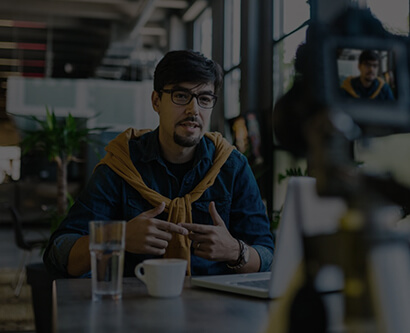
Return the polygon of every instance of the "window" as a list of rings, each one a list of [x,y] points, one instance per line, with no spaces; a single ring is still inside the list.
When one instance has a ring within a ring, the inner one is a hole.
[[[386,8],[387,4],[386,0],[367,0],[367,5],[370,10],[382,23],[385,29],[392,33],[402,35],[409,35],[409,0],[388,0],[388,8]]]
[[[209,7],[194,21],[194,31],[193,46],[194,50],[201,52],[205,56],[212,59],[212,11]]]
[[[305,38],[307,26],[305,24],[308,20],[310,16],[310,8],[306,0],[274,0],[274,11],[273,15],[274,19],[274,28],[273,35],[275,40],[274,43],[274,94],[275,100],[289,89],[293,83],[294,69],[293,69],[295,53],[298,46],[305,41]]]
[[[294,62],[296,51],[299,45],[305,42],[306,31],[307,27],[304,27],[291,34],[276,44],[274,53],[276,53],[278,58],[279,63],[275,65],[277,69],[280,74],[280,80],[274,81],[274,86],[277,90],[275,96],[279,96],[278,97],[290,89],[293,83],[295,73],[294,68]]]
[[[300,26],[300,24],[304,22],[309,19],[310,15],[310,7],[307,0],[287,0],[283,2],[283,32],[286,34],[290,33],[294,30]]]
[[[224,97],[225,105],[225,118],[230,119],[234,118],[240,115],[240,101],[239,96],[241,80],[241,73],[240,69],[236,68],[230,72],[225,75],[224,82],[224,89],[225,99]]]
[[[241,72],[238,67],[240,63],[240,45],[241,27],[240,14],[241,0],[225,0],[224,19],[224,61],[223,66],[226,73],[224,80],[225,106],[224,105],[225,113],[225,118],[231,119],[240,115],[240,103],[239,94],[240,88]]]
[[[273,90],[274,103],[285,93],[292,87],[295,72],[294,69],[294,62],[296,51],[299,45],[305,41],[307,27],[306,23],[310,17],[310,6],[306,0],[273,0],[273,16],[274,20],[273,29],[273,34],[274,38],[273,45]],[[275,149],[273,153],[274,184],[273,185],[273,207],[274,211],[279,211],[284,201],[286,190],[286,182],[278,183],[277,180],[279,174],[285,174],[286,170],[291,168],[294,169],[300,168],[303,172],[306,168],[306,161],[302,160],[297,160],[289,152],[279,149]],[[272,138],[276,144],[276,139]]]
[[[224,67],[226,71],[233,67],[239,65],[240,61],[240,47],[241,27],[240,12],[241,0],[225,0],[224,21],[225,19],[224,30],[225,47],[224,50]]]

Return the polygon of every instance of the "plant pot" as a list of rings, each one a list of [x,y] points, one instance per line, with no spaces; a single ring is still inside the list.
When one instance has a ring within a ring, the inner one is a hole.
[[[34,263],[26,265],[27,283],[31,286],[33,307],[35,319],[36,332],[49,333],[53,332],[52,331],[52,279],[43,263]]]

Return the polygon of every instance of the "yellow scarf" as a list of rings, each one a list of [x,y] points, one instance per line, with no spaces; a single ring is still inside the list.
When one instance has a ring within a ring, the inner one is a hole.
[[[350,76],[344,80],[341,87],[346,91],[352,96],[356,98],[360,98],[360,97],[355,91],[352,86],[351,81],[354,78]],[[379,81],[379,85],[378,87],[375,91],[369,98],[370,99],[375,99],[382,89],[385,82],[384,81],[384,80],[379,77],[375,78]]]
[[[213,165],[199,184],[189,193],[182,197],[177,197],[172,200],[147,187],[138,171],[135,167],[130,158],[128,143],[130,139],[136,138],[150,131],[149,129],[139,130],[130,128],[119,135],[108,144],[105,149],[108,154],[96,165],[106,164],[115,172],[140,193],[154,208],[164,202],[166,203],[165,212],[168,212],[168,221],[175,223],[185,222],[186,223],[192,223],[191,204],[195,201],[200,198],[204,191],[211,186],[212,186],[221,168],[228,158],[234,147],[225,140],[220,133],[212,132],[205,133],[205,136],[212,140],[215,145],[216,149]],[[188,237],[178,234],[173,234],[173,237],[169,244],[164,257],[171,258],[182,258],[188,261],[187,269],[187,274],[190,275],[190,248],[191,242]]]

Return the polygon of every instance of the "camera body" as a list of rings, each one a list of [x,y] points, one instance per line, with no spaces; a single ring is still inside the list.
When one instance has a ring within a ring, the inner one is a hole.
[[[305,84],[311,103],[316,106],[321,105],[335,115],[341,114],[346,115],[361,129],[359,136],[376,136],[400,133],[410,132],[410,84],[409,43],[408,38],[391,34],[384,29],[379,21],[372,15],[368,9],[350,8],[329,25],[319,22],[313,22],[309,29],[307,37],[308,59],[306,63],[310,64],[305,77]],[[349,75],[358,76],[359,54],[366,50],[375,51],[380,57],[379,61],[378,76],[380,84],[387,84],[393,93],[394,100],[373,99],[349,96],[341,87],[344,81]]]

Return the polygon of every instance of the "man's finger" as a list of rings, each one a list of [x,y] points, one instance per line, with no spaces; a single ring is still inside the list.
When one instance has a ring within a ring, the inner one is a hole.
[[[158,222],[160,223],[156,226],[160,229],[165,231],[178,233],[183,235],[187,235],[189,232],[187,229],[182,226],[178,224],[175,224],[171,222],[161,221]]]
[[[210,214],[215,226],[225,226],[224,222],[218,213],[216,209],[214,201],[211,201],[209,205],[209,210]]]
[[[148,218],[153,217],[155,217],[163,212],[165,208],[165,202],[162,202],[161,204],[156,207],[153,208],[142,213],[141,215],[143,215]]]
[[[192,232],[205,234],[206,232],[207,234],[210,226],[208,225],[204,225],[192,223],[178,223],[178,226],[180,226]]]

